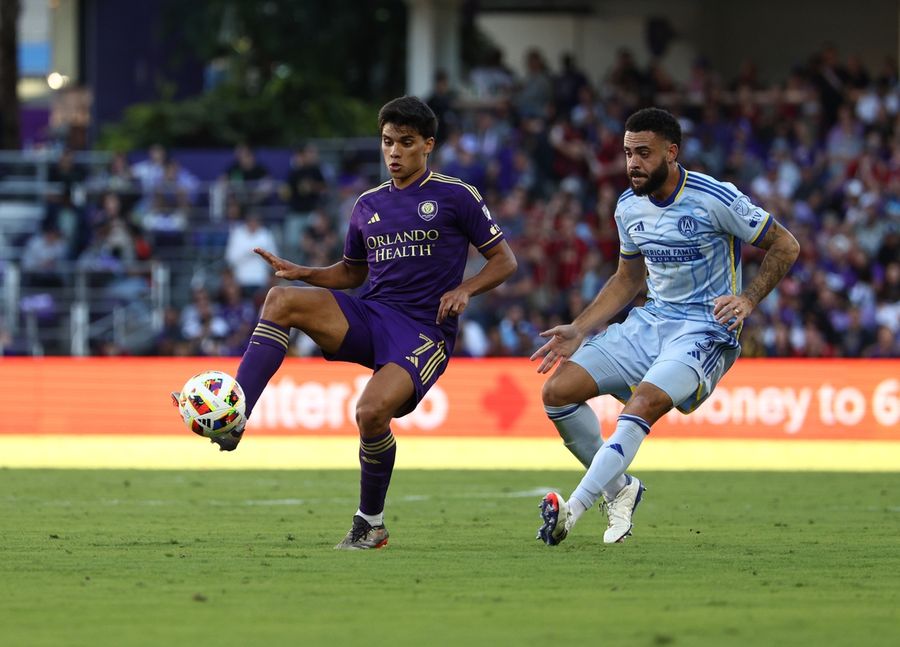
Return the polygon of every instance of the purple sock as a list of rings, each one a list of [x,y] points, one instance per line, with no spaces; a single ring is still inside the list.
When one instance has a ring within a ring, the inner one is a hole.
[[[279,368],[286,354],[289,340],[289,330],[267,320],[260,319],[251,337],[238,369],[236,379],[242,388],[246,398],[246,414],[248,418],[262,393],[267,383]]]
[[[362,439],[360,443],[359,457],[361,469],[360,490],[360,511],[368,515],[375,515],[383,512],[386,496],[394,465],[396,453],[396,442],[390,429],[385,433],[374,438]]]

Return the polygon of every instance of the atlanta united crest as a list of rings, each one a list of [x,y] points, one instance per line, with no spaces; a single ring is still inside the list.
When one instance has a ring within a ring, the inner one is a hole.
[[[432,200],[426,200],[418,204],[418,215],[425,221],[430,221],[438,214],[438,204]]]
[[[682,235],[688,238],[693,237],[697,230],[697,222],[692,216],[682,216],[678,222],[678,229]]]

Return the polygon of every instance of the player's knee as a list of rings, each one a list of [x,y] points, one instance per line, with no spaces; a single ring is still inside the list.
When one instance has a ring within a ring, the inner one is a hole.
[[[284,286],[275,286],[270,288],[266,296],[263,311],[263,317],[271,321],[277,321],[287,316],[290,312],[290,304],[289,289]]]
[[[553,376],[544,383],[542,390],[542,401],[545,406],[559,407],[574,403],[572,396],[560,381]]]
[[[629,400],[625,408],[625,413],[637,415],[652,423],[671,409],[673,405],[671,398],[663,391],[657,388],[652,390],[644,389],[636,391]]]
[[[376,404],[359,402],[356,408],[356,420],[361,436],[365,437],[378,435],[387,430],[392,415]]]

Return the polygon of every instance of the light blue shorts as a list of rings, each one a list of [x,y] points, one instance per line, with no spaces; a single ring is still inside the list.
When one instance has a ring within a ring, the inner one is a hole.
[[[589,339],[570,359],[585,369],[597,383],[600,394],[610,394],[625,403],[640,382],[648,381],[666,392],[680,411],[687,413],[694,410],[711,394],[718,382],[740,354],[740,347],[721,327],[711,323],[682,320],[665,319],[642,308],[634,308],[623,323],[610,325],[604,332]],[[693,374],[683,370],[682,365],[693,369]]]

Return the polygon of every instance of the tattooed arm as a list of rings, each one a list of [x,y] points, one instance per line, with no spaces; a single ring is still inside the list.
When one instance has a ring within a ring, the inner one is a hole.
[[[742,294],[751,301],[754,307],[769,293],[786,274],[799,255],[799,244],[791,233],[774,221],[772,226],[757,246],[767,250],[758,273]]]
[[[792,233],[774,221],[769,230],[757,246],[767,250],[758,273],[740,295],[725,297],[718,297],[715,301],[714,314],[721,324],[727,324],[730,320],[729,330],[737,329],[764,297],[769,294],[788,271],[798,257],[800,248]]]

